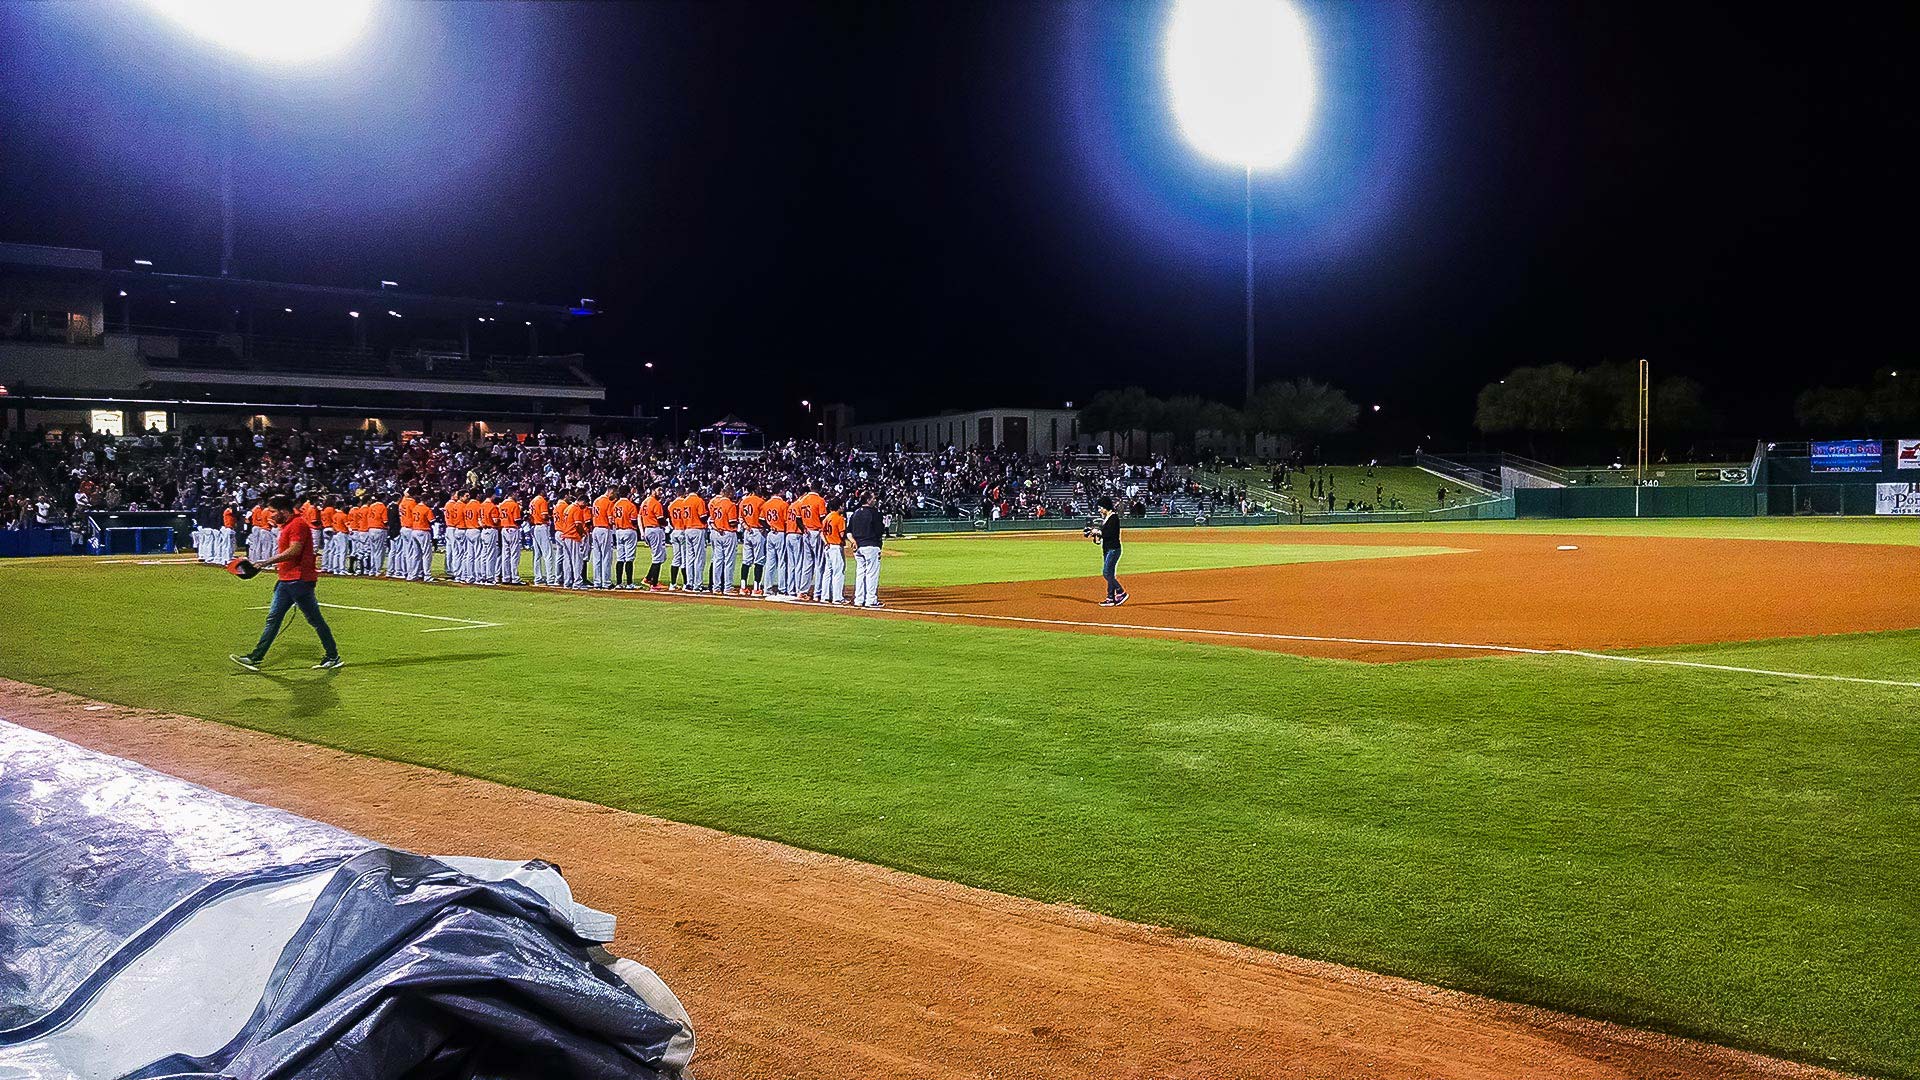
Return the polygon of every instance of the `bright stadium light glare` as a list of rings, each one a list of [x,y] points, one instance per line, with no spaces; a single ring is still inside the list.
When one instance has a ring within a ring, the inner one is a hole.
[[[1286,164],[1304,141],[1315,102],[1314,72],[1306,24],[1288,0],[1179,0],[1170,17],[1165,43],[1165,69],[1174,115],[1187,141],[1206,156],[1253,172]]]
[[[151,6],[201,38],[255,59],[274,63],[297,64],[319,60],[338,52],[360,35],[372,12],[373,0],[146,0]]]

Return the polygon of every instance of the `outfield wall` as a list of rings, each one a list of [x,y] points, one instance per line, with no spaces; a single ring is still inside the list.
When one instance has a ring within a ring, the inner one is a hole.
[[[1767,514],[1766,489],[1742,485],[1721,487],[1699,486],[1671,487],[1604,487],[1520,488],[1513,493],[1517,518],[1681,517],[1751,517]]]

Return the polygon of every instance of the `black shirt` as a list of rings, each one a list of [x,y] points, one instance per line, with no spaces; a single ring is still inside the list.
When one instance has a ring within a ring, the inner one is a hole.
[[[1121,547],[1120,533],[1121,529],[1120,514],[1111,511],[1100,525],[1101,540],[1103,552],[1108,551],[1119,551]]]
[[[874,508],[863,506],[854,511],[849,519],[847,528],[857,547],[880,547],[882,543],[882,524],[880,515]]]

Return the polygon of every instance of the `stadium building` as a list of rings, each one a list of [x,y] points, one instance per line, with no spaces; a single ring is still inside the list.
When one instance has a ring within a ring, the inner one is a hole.
[[[1080,431],[1080,412],[1074,408],[1050,409],[991,408],[968,412],[947,412],[937,415],[844,426],[844,439],[855,447],[866,449],[907,449],[930,450],[949,445],[964,449],[975,447],[1004,447],[1019,452],[1050,453],[1093,448],[1091,434]]]
[[[0,430],[75,429],[120,436],[198,426],[454,434],[508,431],[571,434],[641,422],[592,412],[606,397],[605,388],[585,371],[581,353],[551,348],[569,341],[576,324],[594,313],[590,307],[427,295],[387,286],[366,289],[158,272],[141,263],[126,269],[109,268],[100,251],[0,243]]]

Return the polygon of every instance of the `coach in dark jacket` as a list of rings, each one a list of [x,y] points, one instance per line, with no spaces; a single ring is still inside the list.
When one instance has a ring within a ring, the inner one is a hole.
[[[854,598],[855,606],[881,608],[878,598],[878,582],[883,532],[883,524],[872,494],[862,495],[859,506],[848,521],[848,533],[855,545],[856,576]]]

